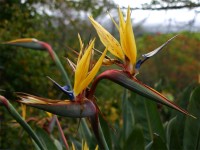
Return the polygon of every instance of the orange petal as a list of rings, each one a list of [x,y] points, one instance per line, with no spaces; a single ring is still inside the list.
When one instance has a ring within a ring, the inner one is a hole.
[[[104,45],[106,47],[107,47],[110,52],[115,56],[121,59],[122,60],[124,60],[124,55],[120,45],[118,41],[104,28],[90,16],[89,18],[91,22],[96,30],[99,37],[101,41]]]
[[[96,40],[93,40],[90,44],[82,57],[78,63],[76,67],[75,74],[74,88],[74,92],[75,96],[79,94],[82,91],[78,90],[81,88],[82,89],[80,86],[81,83],[86,77],[87,76],[90,63],[91,53],[92,49],[94,46],[94,41]]]

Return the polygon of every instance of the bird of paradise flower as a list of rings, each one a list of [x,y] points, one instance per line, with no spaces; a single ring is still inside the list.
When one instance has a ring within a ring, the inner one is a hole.
[[[123,14],[120,8],[118,8],[119,21],[119,25],[117,25],[117,24],[111,16],[111,18],[119,32],[120,38],[120,43],[103,27],[96,21],[95,21],[91,15],[89,18],[92,24],[96,30],[99,37],[104,46],[108,48],[108,51],[122,61],[119,61],[115,59],[105,58],[104,62],[109,65],[113,64],[117,64],[118,66],[122,67],[122,70],[108,70],[102,73],[98,76],[97,77],[94,83],[91,88],[92,89],[91,94],[92,96],[99,81],[106,78],[131,90],[139,94],[163,104],[168,106],[181,112],[185,114],[195,118],[195,117],[173,103],[160,93],[138,80],[137,80],[136,76],[141,65],[148,59],[156,54],[166,46],[172,39],[176,37],[176,36],[172,38],[162,45],[153,51],[146,54],[142,55],[143,58],[139,59],[136,63],[137,53],[136,44],[134,35],[132,27],[131,18],[130,7],[128,7],[127,15],[127,19],[125,20],[124,20]]]
[[[90,62],[91,57],[94,46],[95,39],[90,42],[88,46],[84,50],[83,45],[83,44],[80,37],[79,35],[79,39],[81,47],[80,55],[79,55],[75,70],[74,86],[73,91],[70,91],[66,88],[60,87],[69,97],[71,99],[67,100],[55,100],[47,99],[27,94],[23,93],[17,93],[20,98],[19,102],[28,105],[56,114],[63,116],[70,117],[74,117],[79,118],[91,116],[95,114],[96,114],[96,108],[92,101],[86,98],[85,93],[86,95],[85,91],[88,86],[91,82],[97,73],[102,63],[107,51],[107,49],[105,49],[103,53],[97,62],[92,68],[93,69],[89,70]],[[8,43],[13,43],[17,41],[12,41]],[[58,85],[55,81],[51,79],[54,83]],[[23,40],[20,41],[23,42]]]

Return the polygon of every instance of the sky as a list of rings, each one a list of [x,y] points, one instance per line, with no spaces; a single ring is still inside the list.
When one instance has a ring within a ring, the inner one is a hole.
[[[185,30],[185,29],[189,30],[194,31],[200,30],[200,25],[199,27],[200,21],[200,17],[196,12],[196,11],[200,11],[200,8],[198,8],[190,10],[186,8],[185,9],[167,10],[169,11],[164,10],[160,11],[140,10],[134,10],[132,13],[133,22],[137,24],[139,23],[146,18],[147,18],[145,22],[142,22],[144,27],[156,27],[150,29],[157,30],[164,30],[162,31],[164,32],[168,32],[180,30]],[[126,7],[129,5],[133,8],[136,7],[141,7],[141,4],[145,2],[149,2],[152,0],[144,0],[146,1],[138,0],[114,0],[115,3],[121,7],[121,6]],[[191,26],[191,24],[194,19],[195,16],[195,21]],[[166,26],[170,27],[171,28],[166,28]],[[164,29],[168,29],[166,31]]]

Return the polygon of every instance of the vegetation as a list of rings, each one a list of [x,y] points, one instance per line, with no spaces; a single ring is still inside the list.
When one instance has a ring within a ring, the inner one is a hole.
[[[182,32],[157,55],[146,61],[146,65],[142,65],[138,79],[144,83],[153,87],[173,102],[193,115],[197,117],[197,120],[186,116],[175,110],[151,101],[145,94],[137,94],[138,85],[133,89],[133,83],[128,83],[132,88],[125,89],[127,80],[118,81],[124,88],[114,83],[117,79],[111,81],[107,80],[103,80],[99,83],[95,93],[95,103],[100,109],[99,118],[102,131],[98,128],[103,139],[109,149],[156,149],[199,149],[199,130],[200,126],[199,121],[200,112],[199,103],[200,89],[198,81],[200,64],[198,60],[200,57],[198,49],[199,47],[199,33]],[[98,140],[94,126],[97,127],[91,116],[87,120],[53,116],[41,110],[27,106],[25,122],[20,116],[23,112],[23,107],[15,101],[20,99],[16,96],[15,92],[23,92],[52,99],[69,99],[68,95],[63,94],[53,82],[45,76],[49,76],[63,86],[67,83],[63,77],[63,73],[57,63],[51,59],[46,49],[40,47],[36,51],[30,48],[14,47],[2,44],[0,47],[0,95],[4,95],[0,97],[0,149],[42,149],[41,146],[45,149],[59,150],[68,148],[85,149],[94,149],[102,144],[102,139]],[[92,37],[96,35],[95,30],[91,30],[92,25],[89,23],[89,19],[84,19],[80,17],[82,13],[90,13],[95,18],[105,13],[104,3],[109,4],[110,8],[114,8],[113,4],[106,1],[87,3],[83,6],[81,1],[62,1],[49,4],[48,1],[25,1],[23,4],[21,1],[11,0],[7,2],[3,1],[0,2],[0,20],[2,23],[0,27],[0,43],[18,38],[33,37],[51,43],[63,66],[67,73],[68,77],[71,81],[75,78],[70,67],[66,62],[65,56],[74,62],[77,62],[77,56],[74,50],[78,51],[79,47],[79,43],[76,38],[78,33],[81,34],[83,41],[86,45]],[[176,34],[156,34],[154,35],[144,35],[140,37],[136,37],[136,41],[138,52],[138,57],[155,49]],[[111,67],[103,66],[99,72],[104,72],[110,69],[120,69],[120,67],[113,66]],[[103,50],[99,39],[96,39],[96,48]],[[44,5],[46,9],[39,11],[35,9]],[[61,16],[54,16],[57,11],[63,12]],[[52,9],[52,14],[48,14],[47,9]],[[95,60],[100,57],[95,55]],[[62,136],[63,132],[67,140]],[[78,14],[76,18],[73,13]]]

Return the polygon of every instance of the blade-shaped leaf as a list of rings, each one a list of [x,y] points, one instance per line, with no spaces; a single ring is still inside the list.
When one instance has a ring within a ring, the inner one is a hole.
[[[89,128],[85,119],[81,119],[79,130],[78,130],[81,137],[83,139],[88,143],[89,147],[95,147],[96,144],[94,142],[94,138]]]
[[[168,148],[169,149],[171,150],[182,149],[180,143],[180,139],[181,140],[183,139],[181,137],[181,139],[180,138],[177,128],[180,128],[177,126],[178,122],[176,117],[172,118],[168,123],[166,129],[166,141]],[[183,123],[182,121],[181,123]]]
[[[165,141],[165,135],[164,131],[163,126],[159,112],[157,108],[157,105],[151,101],[150,102],[147,98],[143,97],[142,96],[135,93],[131,93],[131,95],[129,99],[132,103],[132,110],[134,111],[135,121],[136,123],[141,125],[143,130],[145,140],[145,144],[146,144],[153,140],[153,133],[156,133],[163,139],[161,140]]]
[[[40,128],[37,128],[36,131],[37,134],[40,139],[40,140],[43,144],[47,150],[58,150],[52,139],[51,140],[50,135],[48,135],[45,131]]]
[[[101,116],[99,116],[100,123],[103,133],[106,133],[104,134],[105,138],[105,139],[108,145],[109,149],[112,149],[112,143],[111,134],[111,130],[113,132],[111,127],[109,125],[107,121]]]
[[[167,150],[167,148],[165,144],[162,140],[159,135],[155,134],[154,133],[153,141],[146,146],[145,149],[146,150]]]
[[[167,139],[170,139],[170,141],[168,140],[169,149],[183,149],[183,142],[184,132],[183,132],[185,127],[185,123],[186,117],[182,114],[178,113],[178,112],[173,110],[172,113],[173,116],[176,116],[176,119],[172,122],[171,120],[169,123],[167,128],[170,128],[171,133],[167,133]],[[188,103],[189,105],[189,101],[191,94],[192,90],[193,90],[195,85],[191,84],[186,89],[185,88],[181,94],[180,101],[178,101],[178,103],[182,108],[187,109]]]
[[[53,139],[53,141],[55,145],[57,148],[57,150],[63,150],[62,144],[56,139]]]
[[[185,150],[196,149],[194,150],[200,149],[200,117],[200,100],[199,102],[200,94],[200,86],[193,91],[191,96],[190,101],[188,108],[188,110],[195,114],[197,116],[198,116],[197,120],[195,120],[191,118],[186,118],[184,134],[183,143],[183,149]]]
[[[130,92],[126,89],[124,89],[122,104],[123,106],[122,105],[123,117],[123,132],[124,136],[123,137],[125,142],[127,140],[131,133],[133,129],[135,122],[135,120],[132,107],[131,100],[128,96],[130,94],[127,92]]]
[[[144,138],[143,133],[141,127],[137,126],[134,126],[133,130],[132,131],[126,141],[124,145],[124,148],[122,149],[127,150],[143,150],[145,148],[144,143]]]
[[[92,97],[90,96],[94,95],[95,89],[99,81],[103,79],[108,79],[126,88],[143,96],[155,101],[159,103],[161,103],[178,111],[182,113],[192,117],[195,118],[194,116],[190,114],[186,111],[179,107],[177,105],[170,101],[165,97],[161,94],[153,89],[134,78],[125,72],[118,70],[107,70],[99,75],[93,83],[89,97]]]

